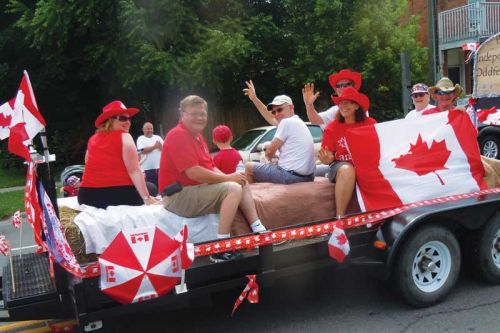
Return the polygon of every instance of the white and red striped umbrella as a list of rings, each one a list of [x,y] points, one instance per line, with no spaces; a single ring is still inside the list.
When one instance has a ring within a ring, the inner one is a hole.
[[[101,268],[101,290],[122,304],[127,304],[159,297],[171,291],[180,280],[182,267],[181,256],[181,242],[170,237],[156,227],[125,229],[120,232],[100,257],[99,261]]]

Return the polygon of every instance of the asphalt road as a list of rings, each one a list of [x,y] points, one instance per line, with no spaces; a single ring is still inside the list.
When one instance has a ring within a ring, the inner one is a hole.
[[[365,269],[356,268],[343,270],[328,269],[304,275],[281,280],[272,288],[261,290],[259,304],[243,303],[231,319],[230,314],[233,304],[241,290],[233,290],[217,295],[213,299],[212,307],[208,306],[174,311],[169,313],[140,314],[123,318],[117,318],[111,326],[111,332],[168,331],[179,333],[184,332],[344,332],[500,332],[500,285],[494,286],[479,282],[464,273],[450,296],[442,303],[429,308],[417,309],[407,305],[381,281],[367,274]]]

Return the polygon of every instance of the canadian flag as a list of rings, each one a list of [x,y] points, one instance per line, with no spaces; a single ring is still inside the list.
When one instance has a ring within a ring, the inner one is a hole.
[[[480,44],[481,43],[466,43],[462,45],[462,50],[465,51],[472,51],[472,52],[476,51]]]
[[[495,105],[489,109],[480,110],[477,112],[478,118],[479,121],[484,123],[487,124],[499,125],[500,123],[500,110],[496,109]]]
[[[23,77],[15,99],[14,100],[4,104],[0,108],[0,125],[2,129],[0,139],[9,138],[8,150],[12,153],[22,157],[29,161],[31,160],[27,146],[31,143],[32,139],[46,126],[46,122],[39,112],[35,97],[29,78],[28,73],[24,71]],[[5,128],[8,127],[8,133]],[[6,123],[10,120],[9,124]]]
[[[182,269],[186,269],[190,267],[194,260],[194,243],[187,243],[188,235],[188,229],[186,224],[184,224],[182,230],[173,238],[180,243],[181,265]]]
[[[483,179],[485,172],[481,162],[478,144],[476,140],[477,132],[466,113],[459,110],[441,112],[409,120],[403,119],[361,127],[347,131],[346,136],[356,173],[358,200],[363,211],[368,211],[395,207],[414,202],[443,196],[478,191],[488,187]]]
[[[333,231],[330,237],[328,244],[329,255],[338,262],[341,263],[344,261],[350,250],[349,242],[345,233],[343,229],[337,226],[333,226]]]
[[[476,52],[480,45],[480,43],[467,43],[462,45],[462,50],[465,51],[469,51],[469,52],[465,60],[465,63],[469,63],[471,59],[473,54]]]
[[[15,97],[11,100],[1,105],[0,106],[0,141],[10,136],[10,128],[12,120],[12,115],[14,111]]]

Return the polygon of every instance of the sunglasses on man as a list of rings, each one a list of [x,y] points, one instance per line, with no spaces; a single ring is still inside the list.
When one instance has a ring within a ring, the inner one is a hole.
[[[280,113],[286,108],[284,107],[276,109],[270,111],[272,115],[277,115],[275,114]]]
[[[422,92],[420,93],[415,93],[411,95],[412,97],[419,98],[424,97],[427,93]]]
[[[336,88],[342,88],[354,86],[353,85],[351,82],[346,82],[348,83],[338,83],[336,84]]]
[[[123,116],[119,115],[121,116],[116,116],[112,117],[112,118],[117,120],[121,122],[124,122],[131,121],[131,117],[125,116]]]
[[[454,90],[450,91],[436,90],[435,93],[436,95],[441,96],[445,95],[449,95],[455,92]]]

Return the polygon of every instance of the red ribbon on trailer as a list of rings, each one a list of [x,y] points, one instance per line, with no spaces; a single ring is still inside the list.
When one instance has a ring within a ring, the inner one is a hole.
[[[259,286],[257,282],[256,281],[256,275],[246,275],[249,281],[234,304],[231,316],[233,316],[235,312],[240,305],[245,299],[245,297],[248,301],[248,302],[253,304],[259,302]]]

